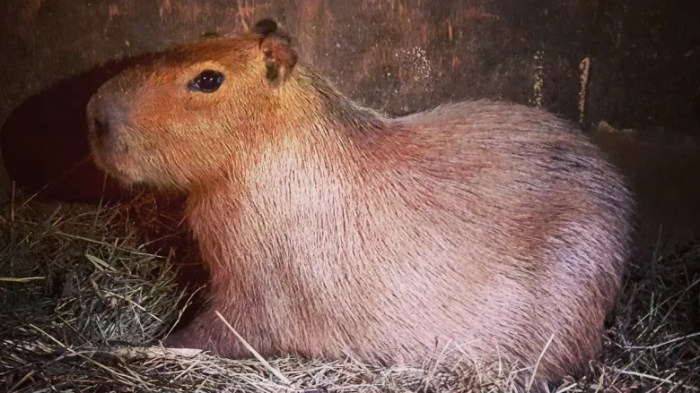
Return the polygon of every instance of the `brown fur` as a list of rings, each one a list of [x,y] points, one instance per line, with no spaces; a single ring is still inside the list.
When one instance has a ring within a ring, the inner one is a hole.
[[[286,38],[268,30],[232,38],[211,38],[172,49],[106,83],[88,105],[92,149],[98,165],[126,183],[140,182],[184,189],[189,193],[186,216],[211,273],[212,290],[209,308],[167,342],[172,345],[202,348],[231,358],[250,355],[212,312],[218,309],[247,341],[264,355],[289,353],[334,358],[349,354],[371,362],[418,364],[443,355],[443,362],[466,357],[482,361],[504,360],[532,367],[553,335],[537,373],[546,380],[582,370],[600,349],[604,317],[614,301],[629,252],[633,203],[623,180],[587,139],[567,123],[544,111],[512,104],[483,101],[450,104],[402,118],[391,119],[352,103],[310,69],[298,64]],[[227,78],[219,90],[210,94],[188,91],[187,83],[205,68],[223,72]]]

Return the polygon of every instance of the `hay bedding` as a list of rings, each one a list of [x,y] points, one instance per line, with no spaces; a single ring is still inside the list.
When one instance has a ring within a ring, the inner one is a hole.
[[[450,369],[427,363],[424,368],[380,368],[349,360],[333,362],[287,357],[273,359],[234,361],[194,351],[165,349],[156,341],[170,330],[200,287],[184,287],[177,282],[171,249],[154,253],[137,227],[146,223],[155,227],[183,230],[173,218],[156,212],[154,200],[143,196],[131,203],[112,206],[49,203],[18,196],[0,210],[0,391],[23,392],[447,392],[510,392],[517,370],[502,369],[500,375],[485,376],[467,362]],[[562,392],[698,392],[700,385],[700,245],[691,246],[673,257],[639,262],[632,270],[619,305],[604,338],[606,347],[600,361],[591,364],[589,376],[578,380],[568,379],[550,390]],[[139,220],[134,217],[136,206]]]

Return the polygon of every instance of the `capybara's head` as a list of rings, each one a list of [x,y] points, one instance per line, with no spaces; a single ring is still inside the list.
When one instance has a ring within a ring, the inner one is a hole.
[[[191,187],[195,180],[202,181],[226,175],[225,167],[241,159],[255,143],[278,118],[279,88],[292,72],[296,63],[296,56],[286,35],[278,31],[276,22],[264,20],[257,23],[253,31],[234,38],[213,37],[180,46],[156,55],[147,61],[118,75],[101,86],[88,104],[87,115],[90,142],[95,161],[104,170],[126,184],[143,183],[159,186],[183,188]]]

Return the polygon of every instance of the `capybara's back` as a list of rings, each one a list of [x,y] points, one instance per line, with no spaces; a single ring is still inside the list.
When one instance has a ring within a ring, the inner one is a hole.
[[[513,104],[479,101],[450,104],[399,119],[390,119],[352,103],[312,70],[298,64],[286,38],[267,22],[256,32],[237,38],[216,38],[190,44],[165,53],[158,60],[123,74],[102,87],[88,106],[92,146],[98,165],[122,180],[188,189],[187,218],[212,276],[211,304],[191,325],[167,339],[169,345],[203,348],[231,358],[250,355],[214,314],[218,310],[256,350],[265,355],[289,353],[332,358],[350,355],[366,361],[417,365],[430,360],[503,362],[536,369],[538,378],[553,379],[582,370],[600,349],[604,319],[617,294],[630,248],[633,202],[620,175],[572,125],[544,111]]]
[[[411,130],[413,146],[425,146],[425,150],[407,159],[410,170],[401,168],[393,173],[401,191],[391,197],[397,215],[385,220],[395,229],[382,228],[376,235],[391,233],[404,240],[401,249],[424,260],[422,267],[411,272],[394,273],[408,282],[422,283],[413,290],[424,306],[425,317],[407,304],[403,315],[411,315],[418,331],[462,332],[461,341],[470,343],[462,348],[467,351],[508,353],[532,367],[540,358],[539,373],[549,377],[578,371],[599,351],[604,320],[616,297],[630,250],[634,204],[622,178],[606,161],[598,150],[569,124],[543,111],[522,106],[483,101],[441,106],[435,110],[392,121],[397,127]],[[440,307],[446,307],[442,318],[430,319]],[[451,340],[446,334],[439,342]],[[426,346],[435,345],[424,340]]]

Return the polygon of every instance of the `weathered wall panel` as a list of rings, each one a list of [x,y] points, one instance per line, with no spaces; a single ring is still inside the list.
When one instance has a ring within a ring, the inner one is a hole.
[[[208,32],[230,33],[242,30],[261,17],[275,17],[295,38],[303,60],[321,70],[344,92],[363,103],[396,115],[427,108],[446,100],[487,97],[541,105],[575,120],[580,118],[581,60],[591,61],[586,93],[584,127],[604,119],[616,126],[695,133],[700,122],[700,2],[661,2],[649,0],[622,0],[614,2],[599,0],[489,0],[427,1],[241,0],[78,1],[68,0],[5,0],[0,7],[0,124],[10,117],[0,142],[4,158],[14,177],[34,189],[47,182],[60,183],[57,195],[85,186],[85,196],[95,195],[94,180],[99,177],[93,168],[72,169],[86,153],[81,111],[87,96],[110,72],[108,68],[87,72],[107,61],[162,49]],[[83,185],[85,176],[89,177],[93,188]],[[62,85],[46,90],[63,80]]]

